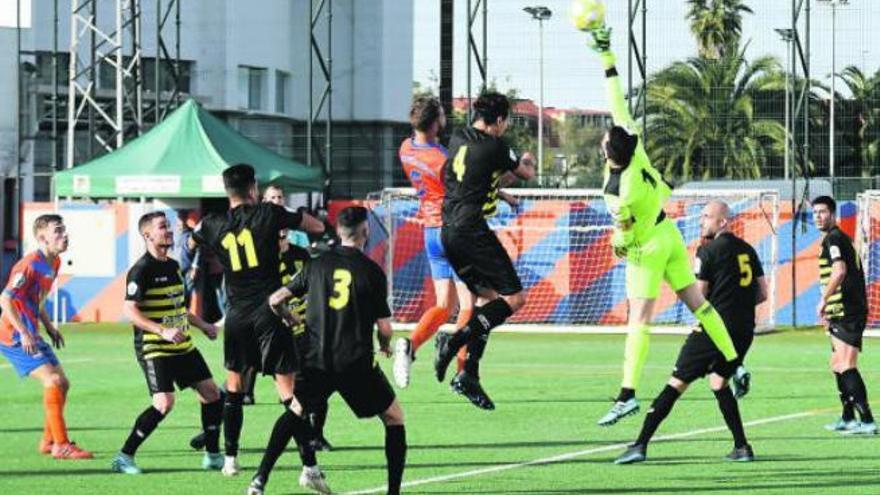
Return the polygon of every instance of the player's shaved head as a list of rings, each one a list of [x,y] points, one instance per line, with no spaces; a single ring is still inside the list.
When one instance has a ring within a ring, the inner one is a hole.
[[[714,239],[719,234],[727,231],[730,223],[730,208],[724,201],[716,200],[711,200],[705,206],[702,211],[700,220],[701,232],[701,236],[706,239]]]
[[[337,216],[337,233],[343,242],[356,243],[365,243],[368,236],[368,212],[366,208],[361,206],[351,206],[343,209]]]

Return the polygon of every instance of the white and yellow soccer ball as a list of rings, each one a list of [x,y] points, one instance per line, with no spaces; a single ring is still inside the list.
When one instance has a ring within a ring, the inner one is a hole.
[[[573,0],[571,4],[570,13],[573,24],[578,30],[587,31],[597,29],[603,26],[605,22],[606,6],[602,0]]]

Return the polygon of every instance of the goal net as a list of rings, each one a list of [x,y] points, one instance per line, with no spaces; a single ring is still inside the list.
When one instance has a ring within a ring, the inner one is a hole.
[[[856,244],[860,252],[866,279],[869,312],[868,321],[868,327],[877,330],[880,326],[880,190],[869,190],[857,195],[857,202],[858,206],[857,221]]]
[[[509,254],[522,281],[527,299],[526,305],[511,318],[510,323],[558,326],[560,330],[577,327],[582,330],[610,330],[625,324],[627,315],[624,262],[614,257],[610,244],[612,225],[600,190],[569,190],[507,189],[519,202],[514,207],[500,201],[498,213],[487,221]],[[423,247],[423,229],[417,214],[419,202],[412,189],[396,188],[383,190],[373,203],[372,256],[383,263],[388,277],[393,316],[397,322],[415,322],[434,302],[433,286]],[[770,298],[758,310],[758,327],[771,327],[774,322],[778,242],[776,229],[779,215],[779,196],[775,190],[676,190],[666,208],[667,215],[680,228],[692,256],[700,243],[699,226],[700,211],[709,200],[720,199],[729,203],[733,216],[732,231],[753,245],[761,259],[770,288]],[[687,309],[665,285],[655,312],[655,323],[676,326],[692,325],[695,321]]]

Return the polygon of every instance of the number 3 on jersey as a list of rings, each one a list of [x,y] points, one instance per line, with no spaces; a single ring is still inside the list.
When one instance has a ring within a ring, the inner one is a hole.
[[[334,282],[334,292],[328,303],[330,307],[336,310],[342,310],[349,303],[350,297],[350,289],[352,281],[352,275],[350,271],[345,269],[336,269],[333,274]]]
[[[243,247],[245,252],[245,257],[247,264],[247,268],[251,269],[258,266],[258,260],[252,234],[250,230],[245,227],[237,236],[231,232],[227,233],[222,239],[221,244],[228,252],[232,271],[237,272],[242,270],[242,266],[241,257],[239,251],[239,246]]]
[[[466,168],[466,164],[465,160],[467,152],[467,146],[461,146],[455,156],[453,163],[453,171],[456,177],[458,182],[462,182],[465,174]]]
[[[753,278],[753,274],[752,267],[750,263],[750,258],[748,254],[741,254],[737,256],[737,258],[741,274],[740,283],[740,287],[748,287],[752,282]]]

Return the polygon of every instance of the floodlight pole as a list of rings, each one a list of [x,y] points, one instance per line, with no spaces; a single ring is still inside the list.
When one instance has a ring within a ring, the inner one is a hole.
[[[832,61],[831,84],[830,109],[829,136],[829,175],[832,180],[832,185],[835,174],[835,135],[836,123],[835,119],[836,113],[836,82],[837,78],[836,63],[836,12],[838,5],[845,5],[849,3],[849,0],[819,0],[820,2],[830,4],[832,17]]]
[[[543,150],[544,138],[543,126],[544,118],[544,47],[543,22],[552,18],[552,10],[544,6],[525,7],[523,10],[532,16],[532,19],[537,20],[539,25],[539,102],[538,125],[538,184],[543,186],[544,180],[544,173],[543,168],[544,154]]]
[[[487,30],[488,26],[487,15],[487,6],[488,0],[475,0],[475,6],[472,0],[467,0],[468,31],[466,75],[467,89],[467,97],[468,103],[467,108],[468,126],[471,122],[472,118],[472,107],[471,109],[472,90],[471,62],[475,59],[482,83],[480,87],[481,92],[487,88]],[[477,46],[476,39],[474,35],[474,25],[477,19],[478,11],[481,13],[482,29],[482,41],[481,50]]]
[[[646,67],[647,63],[646,54],[647,41],[646,37],[647,29],[647,0],[628,0],[628,27],[629,31],[628,40],[628,96],[630,113],[634,114],[636,109],[640,109],[642,118],[642,139],[647,138],[647,82]],[[635,93],[633,66],[638,67],[638,72],[641,79],[641,89],[638,93],[636,101],[632,98]],[[637,36],[636,28],[637,20],[641,25],[640,42]]]

